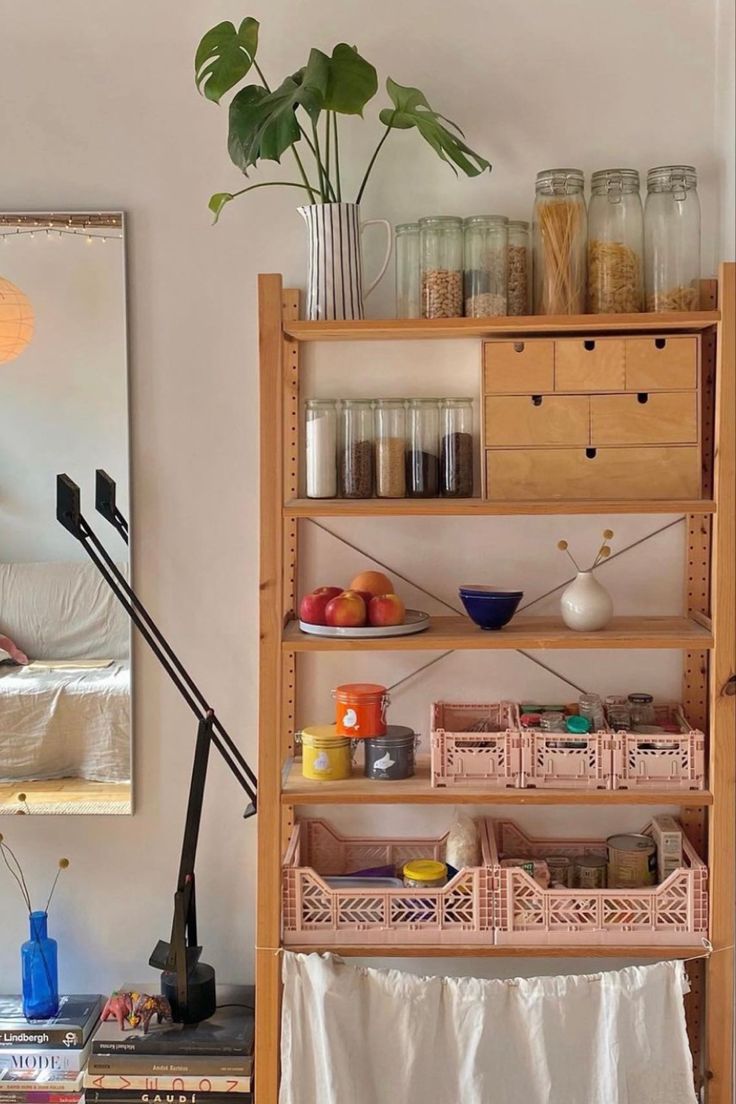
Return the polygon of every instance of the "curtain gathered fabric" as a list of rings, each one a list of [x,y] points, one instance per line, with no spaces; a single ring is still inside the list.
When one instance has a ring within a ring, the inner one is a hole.
[[[283,964],[282,1083],[279,1104],[696,1104],[683,1001],[689,988],[683,963],[667,962],[596,974],[505,980],[428,977],[352,966],[331,955],[286,953]]]

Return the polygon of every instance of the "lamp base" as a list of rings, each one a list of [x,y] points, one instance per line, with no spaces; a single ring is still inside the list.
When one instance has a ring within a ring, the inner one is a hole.
[[[177,975],[173,972],[163,972],[161,978],[161,991],[171,1005],[174,1021],[181,1023],[198,1023],[212,1016],[216,1009],[215,970],[206,963],[199,962],[188,974],[188,1004],[186,1009],[182,1010],[178,1002]]]

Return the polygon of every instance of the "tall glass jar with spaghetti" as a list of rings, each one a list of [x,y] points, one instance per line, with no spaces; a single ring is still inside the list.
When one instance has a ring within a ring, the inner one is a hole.
[[[565,168],[546,170],[537,174],[533,222],[534,308],[537,315],[566,315],[584,313],[586,298],[586,265],[587,215],[584,194],[584,176],[581,170]]]
[[[634,313],[642,310],[643,290],[643,212],[640,195],[639,172],[633,169],[606,169],[593,173],[591,181],[591,196],[588,215],[588,311],[592,313]]]

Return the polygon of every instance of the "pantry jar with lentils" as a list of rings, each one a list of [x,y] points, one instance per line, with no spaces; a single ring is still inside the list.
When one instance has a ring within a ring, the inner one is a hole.
[[[508,229],[508,270],[507,293],[507,312],[509,316],[523,316],[531,314],[531,255],[529,222],[522,220],[509,220]]]
[[[699,303],[698,280],[700,276],[700,208],[698,196],[696,170],[690,166],[663,166],[650,169],[647,176],[647,198],[645,207],[646,309],[653,312],[686,311],[696,310]]]
[[[466,317],[477,317],[504,316],[507,312],[508,221],[505,216],[487,215],[477,215],[464,219],[464,292]]]
[[[593,173],[591,181],[591,197],[588,213],[588,285],[587,308],[590,313],[634,313],[643,310],[643,213],[640,195],[639,172],[633,169],[606,169]]]
[[[375,483],[377,496],[383,498],[403,498],[406,492],[405,462],[406,434],[405,399],[382,399],[375,402]]]
[[[340,493],[343,498],[370,498],[373,494],[374,449],[373,440],[373,402],[369,400],[344,400],[341,408],[340,443],[339,453]]]
[[[420,219],[420,245],[422,316],[426,318],[463,317],[463,220],[453,216],[433,216]]]

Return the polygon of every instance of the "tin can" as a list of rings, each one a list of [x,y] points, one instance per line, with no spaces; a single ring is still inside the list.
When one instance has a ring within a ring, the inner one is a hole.
[[[657,861],[656,845],[650,836],[641,834],[622,834],[609,837],[607,841],[608,851],[608,884],[610,888],[641,888],[656,885]]]
[[[364,768],[364,776],[377,781],[406,779],[415,776],[415,750],[418,738],[412,729],[406,726],[388,725],[385,736],[367,737],[364,742],[365,759]]]
[[[389,700],[387,688],[379,684],[356,683],[339,685],[333,692],[336,703],[336,728],[338,736],[360,739],[375,736],[384,736],[386,732],[386,711]]]
[[[335,725],[315,725],[304,728],[301,733],[302,755],[302,775],[307,779],[326,782],[349,779],[352,773],[352,744],[351,740],[337,736]]]
[[[577,888],[586,889],[597,889],[606,888],[607,878],[607,860],[602,856],[591,854],[586,854],[578,858],[575,863],[574,880]]]
[[[551,883],[560,885],[568,888],[572,888],[572,877],[573,869],[571,861],[567,856],[558,855],[546,856],[546,861],[549,868]]]

